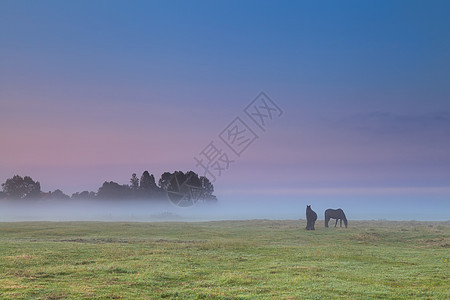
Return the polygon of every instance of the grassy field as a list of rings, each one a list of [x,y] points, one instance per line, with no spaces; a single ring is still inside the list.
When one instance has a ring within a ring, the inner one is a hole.
[[[349,228],[324,228],[321,220],[314,231],[305,231],[306,221],[281,221],[254,220],[193,223],[132,223],[62,222],[0,223],[0,298],[35,299],[99,298],[110,299],[159,298],[216,299],[338,299],[392,299],[415,298],[450,299],[449,263],[450,259],[450,222],[422,222],[352,221]]]

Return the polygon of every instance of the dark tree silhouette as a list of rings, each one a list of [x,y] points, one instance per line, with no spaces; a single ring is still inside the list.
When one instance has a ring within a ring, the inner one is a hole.
[[[50,193],[50,198],[53,199],[57,199],[66,200],[70,199],[70,197],[62,192],[60,189],[58,189]]]
[[[216,201],[217,199],[213,194],[214,188],[211,182],[205,177],[199,177],[194,171],[189,171],[185,173],[181,171],[176,171],[172,173],[167,172],[163,173],[159,182],[160,187],[166,191],[171,201],[179,206],[189,206],[200,200],[211,201]]]
[[[20,175],[16,175],[12,178],[8,178],[5,183],[2,184],[2,188],[4,193],[8,198],[15,199],[24,199],[39,198],[41,193],[41,189],[40,184],[37,180],[36,182],[30,177],[26,175],[23,179]]]
[[[72,193],[71,199],[77,200],[75,199],[82,200],[95,199],[96,197],[96,193],[91,191],[92,192],[86,191],[82,191],[84,192],[77,192],[73,194]]]
[[[154,176],[153,174],[150,175],[148,171],[144,171],[141,177],[140,182],[140,189],[144,191],[150,191],[156,189],[157,187]]]
[[[121,185],[115,182],[111,181],[109,182],[104,182],[102,186],[98,189],[97,197],[103,199],[123,199],[130,198],[131,192],[130,187],[127,185]]]
[[[167,191],[170,184],[170,182],[174,174],[173,174],[169,172],[164,172],[161,176],[158,183],[159,187],[166,191]]]
[[[217,198],[214,194],[213,196],[214,191],[214,187],[213,185],[207,177],[203,176],[202,176],[198,179],[200,179],[202,190],[202,195],[201,199],[207,201],[217,202]]]
[[[159,200],[166,199],[166,195],[165,191],[158,187],[155,181],[155,179],[154,175],[149,173],[148,171],[144,171],[140,179],[139,192],[138,194],[140,198],[146,199]]]
[[[31,177],[27,176],[23,178],[17,174],[12,178],[8,178],[5,183],[1,184],[0,199],[71,199],[76,200],[80,199],[84,200],[95,199],[142,199],[156,201],[160,200],[167,201],[168,196],[171,201],[177,203],[181,201],[188,206],[199,200],[215,202],[218,199],[213,195],[214,191],[214,187],[208,178],[199,175],[192,171],[185,172],[179,171],[175,171],[174,173],[164,172],[156,185],[155,176],[144,170],[140,180],[134,172],[130,179],[130,185],[122,185],[112,181],[108,182],[106,180],[96,193],[87,191],[73,193],[71,198],[58,189],[52,192],[42,192],[38,181],[35,182]]]
[[[136,173],[133,173],[131,178],[130,181],[130,187],[132,191],[136,192],[139,188],[139,179],[137,177]]]

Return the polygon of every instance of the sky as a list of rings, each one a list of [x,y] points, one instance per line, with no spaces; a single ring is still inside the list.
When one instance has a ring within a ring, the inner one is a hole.
[[[341,207],[357,218],[449,219],[450,211],[450,27],[449,1],[82,1],[42,1],[0,0],[0,183],[17,174],[39,180],[43,191],[63,190],[67,195],[85,190],[96,191],[105,180],[127,184],[133,172],[139,175],[146,169],[158,179],[162,172],[180,170],[204,171],[194,158],[201,158],[211,144],[230,162],[220,174],[216,174],[215,189],[220,203],[244,203],[251,207],[276,205],[287,210],[294,206],[302,217],[306,203],[320,211],[330,206]],[[248,135],[233,143],[245,149],[237,155],[230,147],[231,132],[242,124],[254,138],[247,144]],[[246,114],[256,106],[267,116]],[[405,206],[408,213],[396,215]],[[258,121],[265,120],[263,128],[258,126]]]

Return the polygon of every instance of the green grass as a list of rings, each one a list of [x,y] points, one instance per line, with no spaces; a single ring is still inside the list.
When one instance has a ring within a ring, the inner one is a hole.
[[[254,220],[244,221],[189,223],[153,223],[51,222],[0,223],[0,298],[35,299],[99,298],[108,299],[162,298],[213,299],[339,299],[403,299],[407,298],[450,299],[449,267],[450,255],[450,222],[422,222],[352,221],[349,228],[324,228],[322,222],[316,225],[316,231],[305,231],[306,221],[279,221]]]

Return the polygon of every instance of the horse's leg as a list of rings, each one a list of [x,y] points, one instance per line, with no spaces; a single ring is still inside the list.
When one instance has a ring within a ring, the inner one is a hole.
[[[338,219],[336,219],[335,226],[336,228],[338,220]]]
[[[342,219],[340,219],[340,227],[342,227]]]
[[[325,226],[327,229],[329,220],[328,216],[325,216]]]

